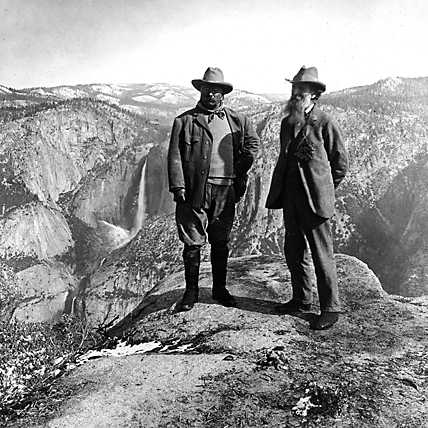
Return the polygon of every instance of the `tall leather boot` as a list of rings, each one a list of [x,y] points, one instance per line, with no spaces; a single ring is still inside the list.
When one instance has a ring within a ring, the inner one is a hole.
[[[193,308],[194,304],[198,301],[198,283],[200,263],[200,247],[196,246],[189,246],[185,245],[183,252],[183,257],[185,272],[185,278],[186,288],[179,309],[182,311],[187,311]]]
[[[212,295],[213,299],[217,301],[224,306],[231,307],[236,306],[236,301],[226,288],[227,264],[229,251],[227,243],[219,243],[211,245],[211,259],[213,283]]]

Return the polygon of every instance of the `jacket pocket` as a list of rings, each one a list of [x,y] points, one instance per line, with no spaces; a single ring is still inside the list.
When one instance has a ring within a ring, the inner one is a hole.
[[[192,145],[190,141],[185,141],[183,145],[183,147],[182,158],[184,162],[189,162],[190,160],[192,148]]]
[[[190,144],[192,145],[197,144],[201,142],[201,136],[196,134],[197,135],[192,135],[192,137],[190,139]]]

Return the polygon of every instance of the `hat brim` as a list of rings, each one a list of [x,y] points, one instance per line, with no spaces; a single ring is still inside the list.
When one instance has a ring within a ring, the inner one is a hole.
[[[205,80],[199,79],[195,79],[191,81],[192,85],[199,91],[200,91],[201,87],[205,85],[215,86],[221,88],[224,94],[230,93],[233,89],[233,85],[229,83],[225,82],[220,82]]]
[[[302,81],[300,80],[296,81],[291,79],[287,79],[287,77],[285,80],[291,83],[296,85],[303,84],[310,85],[324,92],[326,91],[326,86],[325,84],[321,82],[309,81]]]

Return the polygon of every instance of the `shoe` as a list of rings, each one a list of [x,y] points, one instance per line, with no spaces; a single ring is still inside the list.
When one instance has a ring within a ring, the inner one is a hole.
[[[283,304],[277,305],[276,304],[275,309],[278,314],[294,314],[303,313],[301,314],[309,313],[311,312],[312,306],[313,305],[309,304],[301,303],[293,299]]]
[[[235,298],[231,295],[227,289],[225,289],[220,292],[218,291],[213,291],[212,296],[213,299],[217,301],[222,305],[226,307],[236,307],[237,305]]]
[[[183,311],[187,311],[191,310],[194,306],[194,304],[198,302],[198,289],[186,289],[182,299],[179,304],[178,303],[177,309],[179,312]]]
[[[217,301],[222,305],[226,307],[236,307],[237,303],[233,296],[229,292],[226,288],[227,267],[227,263],[229,250],[226,242],[221,242],[211,246],[211,259],[212,269],[213,285],[212,298]]]
[[[188,304],[182,303],[178,305],[178,312],[190,311],[194,306],[194,304]]]
[[[338,320],[339,318],[339,313],[337,312],[333,312],[323,311],[315,320],[310,326],[311,329],[316,330],[323,330],[331,328]]]

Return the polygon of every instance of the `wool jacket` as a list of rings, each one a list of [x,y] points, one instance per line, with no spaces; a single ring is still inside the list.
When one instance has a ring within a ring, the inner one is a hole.
[[[183,187],[186,192],[186,199],[194,208],[199,209],[203,204],[205,192],[205,187],[209,173],[213,138],[208,125],[207,116],[199,107],[187,111],[175,118],[171,133],[168,154],[168,167],[169,189],[172,192]],[[235,179],[235,187],[238,199],[244,193],[247,174],[256,156],[260,141],[249,119],[243,115],[225,107],[225,118],[228,122],[231,130],[233,143],[233,155]]]
[[[266,203],[266,208],[273,209],[284,209],[284,191],[286,191],[287,157],[289,156],[288,149],[293,138],[297,138],[296,153],[304,153],[297,160],[298,168],[303,186],[309,205],[314,213],[324,218],[329,218],[334,214],[335,190],[347,173],[348,167],[348,157],[338,125],[329,115],[315,106],[310,115],[303,129],[294,129],[287,121],[287,117],[282,120],[280,132],[280,151],[277,163],[274,169],[269,192]]]

